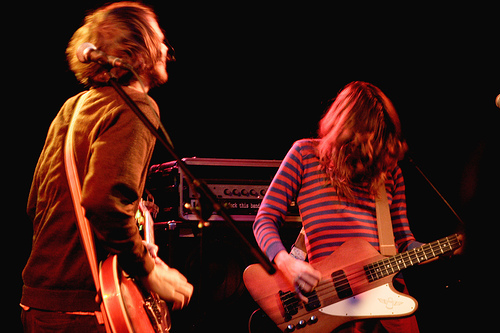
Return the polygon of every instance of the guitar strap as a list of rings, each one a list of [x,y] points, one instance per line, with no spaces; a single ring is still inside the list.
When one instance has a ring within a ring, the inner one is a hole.
[[[397,254],[395,245],[394,238],[392,223],[386,191],[385,186],[385,181],[378,187],[375,200],[376,208],[376,213],[378,233],[380,253],[385,256],[393,256]]]
[[[78,228],[91,270],[98,296],[100,289],[98,265],[93,235],[89,222],[85,216],[85,210],[81,203],[81,187],[79,179],[74,155],[73,138],[75,124],[77,116],[86,100],[88,92],[79,97],[78,101],[69,126],[65,142],[64,157],[65,168],[74,208],[77,219]],[[111,332],[108,324],[106,318],[103,304],[100,302],[101,312],[96,311],[95,314],[100,325],[105,324],[107,332]]]
[[[296,259],[304,261],[308,260],[307,259],[307,251],[305,241],[306,237],[304,227],[302,227],[298,236],[290,251],[290,255]]]
[[[377,224],[379,241],[380,253],[385,256],[393,256],[397,254],[394,239],[392,223],[385,186],[385,182],[382,185],[378,187],[376,197],[375,199]],[[307,253],[305,241],[306,236],[304,228],[302,228],[290,252],[291,256],[297,259],[305,261],[307,258]]]

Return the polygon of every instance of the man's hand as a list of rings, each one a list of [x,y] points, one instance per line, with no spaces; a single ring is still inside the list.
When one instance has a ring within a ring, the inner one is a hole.
[[[159,248],[158,246],[152,243],[149,243],[145,241],[143,241],[144,247],[145,245],[149,253],[153,259],[157,258],[157,255]]]
[[[159,258],[155,256],[155,268],[145,277],[141,278],[141,281],[147,289],[158,294],[160,298],[169,303],[173,303],[173,310],[181,309],[188,304],[193,292],[193,287],[181,273],[175,269],[171,268],[167,265]]]
[[[460,255],[464,253],[465,243],[466,241],[465,234],[458,234],[458,237],[457,237],[461,244],[461,247],[460,247],[453,252],[453,255]]]

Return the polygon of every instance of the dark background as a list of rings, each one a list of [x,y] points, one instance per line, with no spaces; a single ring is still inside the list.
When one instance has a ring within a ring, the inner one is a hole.
[[[150,92],[160,107],[163,121],[181,156],[192,157],[282,159],[295,140],[316,135],[317,124],[330,100],[351,80],[364,80],[379,86],[393,102],[399,113],[411,155],[465,221],[468,241],[465,256],[406,270],[409,289],[420,305],[417,315],[423,332],[459,329],[475,324],[483,325],[491,286],[477,277],[490,276],[494,267],[488,258],[494,258],[499,219],[496,210],[499,183],[497,162],[499,110],[493,102],[500,91],[498,75],[498,27],[493,8],[455,5],[451,7],[427,6],[408,3],[400,8],[362,5],[322,5],[299,2],[201,2],[146,1],[153,5],[168,39],[176,50],[177,62],[169,67],[169,83]],[[17,292],[8,307],[13,309],[11,319],[18,324],[21,281],[20,275],[30,251],[31,226],[24,212],[32,174],[50,123],[65,100],[82,90],[65,62],[65,48],[72,34],[81,24],[86,12],[102,5],[101,1],[63,2],[57,8],[41,3],[16,4],[4,12],[16,14],[17,24],[5,28],[4,78],[8,87],[4,96],[4,162],[8,167],[4,173],[5,208],[5,242],[7,286]],[[455,232],[458,225],[454,217],[410,164],[403,160],[410,223],[417,240],[428,242]],[[212,325],[221,317],[232,315],[228,308],[252,308],[252,304],[244,296],[234,304],[220,306],[220,313],[203,311],[203,315],[186,312],[191,321]],[[157,147],[152,164],[172,160],[162,147]],[[218,304],[214,302],[203,306],[217,308]],[[16,245],[6,244],[12,238]]]

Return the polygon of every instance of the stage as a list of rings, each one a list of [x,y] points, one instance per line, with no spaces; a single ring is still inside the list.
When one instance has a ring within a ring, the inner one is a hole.
[[[190,3],[163,1],[144,1],[154,7],[166,36],[176,51],[177,61],[168,67],[169,83],[150,92],[160,107],[161,117],[179,155],[186,157],[281,160],[295,140],[317,136],[317,125],[330,101],[350,81],[361,80],[376,84],[392,101],[399,114],[411,156],[464,220],[467,239],[465,255],[409,269],[404,272],[411,295],[418,300],[417,318],[422,332],[461,331],[473,324],[480,330],[486,317],[485,305],[491,292],[483,281],[478,289],[479,276],[483,276],[484,253],[493,253],[497,234],[496,191],[500,186],[496,161],[499,149],[498,127],[500,111],[495,105],[495,97],[500,94],[497,11],[490,8],[454,8],[414,4],[399,8],[360,5],[278,4],[266,2]],[[3,135],[7,168],[5,180],[14,177],[5,202],[6,239],[15,239],[4,266],[9,277],[5,285],[17,292],[8,298],[9,320],[20,329],[21,272],[30,253],[32,230],[25,209],[32,177],[49,125],[65,100],[83,90],[67,66],[64,53],[70,37],[80,25],[87,12],[105,3],[100,1],[70,2],[57,7],[41,3],[15,5],[12,12],[19,14],[18,25],[9,30],[7,66],[8,96],[14,97],[14,107],[6,106]],[[221,222],[205,230],[182,237],[176,232],[159,231],[160,256],[169,257],[178,269],[194,281],[195,291],[191,306],[174,314],[174,332],[200,332],[211,328],[221,332],[246,332],[250,315],[257,307],[242,284],[242,274],[245,266],[255,261]],[[456,232],[458,221],[409,162],[404,160],[401,164],[405,180],[410,226],[417,240],[428,242]],[[167,163],[173,158],[157,144],[151,164]],[[283,238],[290,246],[300,228],[291,223]],[[249,220],[238,224],[246,238],[255,244]],[[173,253],[167,244],[169,239],[177,244]]]

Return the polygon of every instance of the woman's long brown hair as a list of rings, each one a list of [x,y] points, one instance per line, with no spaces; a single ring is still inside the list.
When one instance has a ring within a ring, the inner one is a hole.
[[[319,135],[320,141],[317,148],[321,166],[328,176],[331,183],[340,195],[352,198],[352,187],[367,183],[371,193],[375,193],[379,183],[385,180],[386,173],[394,168],[399,160],[403,158],[407,148],[406,144],[401,136],[401,127],[399,118],[392,103],[380,89],[369,83],[356,81],[348,84],[337,96],[319,123]]]

